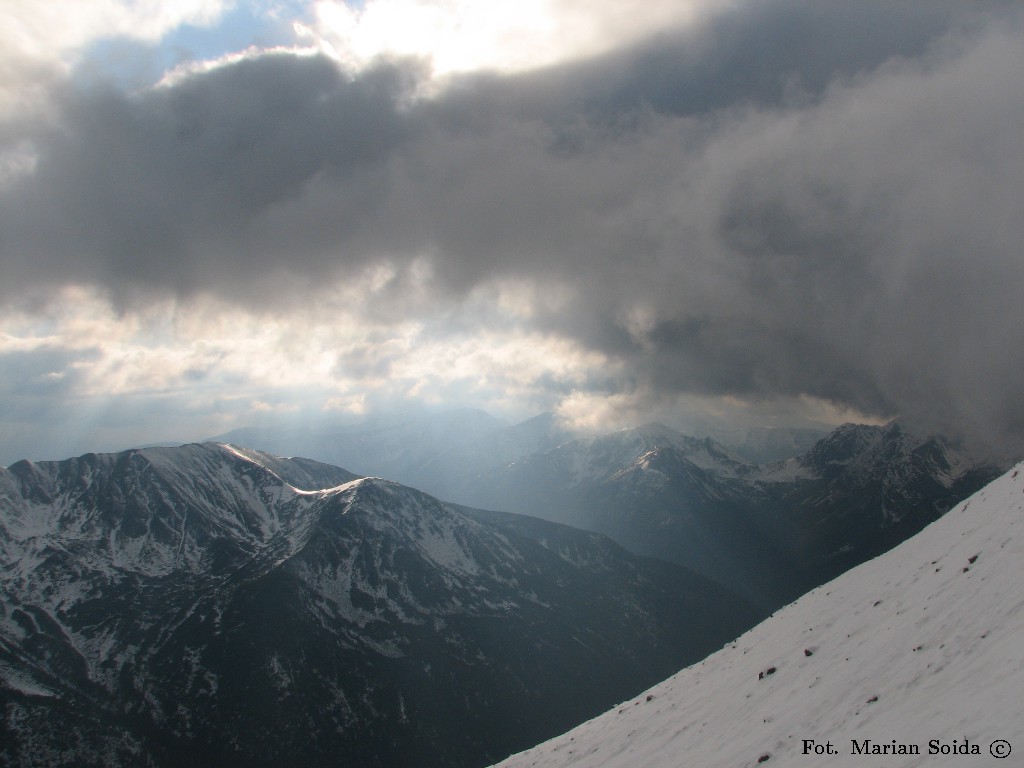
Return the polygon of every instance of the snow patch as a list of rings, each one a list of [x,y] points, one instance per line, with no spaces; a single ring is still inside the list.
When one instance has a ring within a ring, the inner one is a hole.
[[[25,695],[49,698],[60,698],[59,694],[50,688],[38,682],[25,672],[0,662],[0,685]]]

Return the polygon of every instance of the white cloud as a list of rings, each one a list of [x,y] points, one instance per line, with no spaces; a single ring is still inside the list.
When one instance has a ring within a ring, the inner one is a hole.
[[[83,49],[96,40],[124,37],[154,42],[170,31],[184,24],[209,25],[216,21],[231,4],[231,0],[50,0],[14,0],[5,3],[0,19],[0,118],[39,108],[48,86],[55,80],[68,72],[77,61]]]
[[[49,59],[64,56],[96,39],[122,36],[151,41],[158,40],[169,31],[183,24],[208,25],[217,20],[232,3],[228,0],[149,0],[142,2],[127,2],[123,0],[53,0],[43,3],[30,0],[15,0],[5,4],[5,12],[0,25],[0,34],[7,45],[34,59]]]
[[[521,330],[510,306],[496,307],[492,318],[479,316],[459,332],[446,327],[453,318],[439,317],[436,323],[370,319],[366,307],[382,287],[379,269],[343,284],[327,286],[305,307],[280,316],[247,310],[210,297],[158,301],[130,310],[117,310],[96,291],[67,287],[43,305],[0,310],[0,358],[6,371],[0,381],[10,419],[57,394],[64,409],[74,408],[76,424],[92,418],[109,421],[111,408],[122,402],[154,415],[137,438],[124,433],[123,442],[155,440],[170,435],[192,439],[272,415],[321,416],[334,412],[357,414],[402,403],[436,404],[462,402],[517,416],[533,415],[524,403],[541,410],[555,405],[550,386],[566,392],[583,385],[599,371],[607,373],[610,362],[603,355],[580,350],[573,342],[551,335]],[[183,414],[187,412],[190,434],[180,435]]]
[[[435,76],[490,68],[506,72],[521,71],[606,52],[662,30],[691,23],[711,2],[707,0],[656,0],[644,4],[640,14],[635,3],[627,0],[382,0],[367,0],[359,9],[339,0],[324,0],[315,4],[315,22],[302,29],[345,63],[359,67],[379,55],[416,56],[430,58]],[[720,1],[713,4],[720,7],[726,3]]]

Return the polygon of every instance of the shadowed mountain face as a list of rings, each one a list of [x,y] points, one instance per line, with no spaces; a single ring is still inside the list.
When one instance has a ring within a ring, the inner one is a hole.
[[[860,562],[882,553],[935,520],[949,508],[999,474],[999,468],[973,458],[939,436],[917,436],[896,422],[885,427],[845,425],[822,439],[810,451],[792,460],[752,465],[709,438],[695,439],[656,424],[571,442],[521,458],[496,471],[481,476],[462,496],[466,503],[509,510],[604,533],[636,552],[685,564],[771,610]]]
[[[456,508],[412,489],[379,479],[359,479],[335,467],[210,444],[134,451],[39,464],[21,462],[0,473],[0,699],[0,756],[10,765],[260,765],[478,766],[557,733],[707,654],[755,622],[761,614],[727,591],[679,566],[636,558],[601,536],[530,518]]]
[[[799,594],[862,562],[882,554],[918,532],[1001,474],[1005,466],[973,456],[939,435],[920,436],[896,422],[883,427],[844,425],[822,440],[811,451],[795,459],[760,468],[752,477],[769,498],[765,514],[771,529],[787,532],[787,549],[802,581]]]

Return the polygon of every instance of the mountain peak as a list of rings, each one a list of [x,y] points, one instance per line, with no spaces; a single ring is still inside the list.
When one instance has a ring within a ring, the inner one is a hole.
[[[374,494],[391,496],[408,495],[414,495],[426,498],[432,498],[427,494],[393,480],[375,476],[366,476],[357,478],[329,489],[324,492],[354,495],[361,493],[366,494]]]
[[[634,556],[602,537],[545,522],[452,507],[418,491],[378,477],[354,478],[311,492],[296,491],[282,477],[320,469],[230,446],[209,444],[91,456],[5,471],[0,478],[0,707],[5,713],[0,763],[91,764],[156,764],[167,760],[190,765],[334,765],[341,753],[357,764],[434,768],[479,765],[558,732],[719,646],[762,615],[736,596],[678,566]],[[35,527],[28,536],[7,534],[15,501],[53,525]],[[26,477],[49,494],[34,500],[21,495]]]

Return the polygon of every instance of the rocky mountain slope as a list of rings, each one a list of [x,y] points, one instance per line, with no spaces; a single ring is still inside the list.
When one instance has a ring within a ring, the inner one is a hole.
[[[898,547],[810,592],[711,656],[574,730],[499,763],[502,768],[674,768],[681,764],[715,768],[827,765],[841,768],[874,764],[894,768],[921,766],[985,766],[1017,764],[1024,747],[1024,712],[1019,705],[1024,677],[1024,471],[1023,464],[994,481]]]
[[[455,508],[413,489],[313,462],[211,444],[138,450],[46,463],[18,462],[0,474],[0,762],[12,765],[272,766],[353,764],[363,766],[476,766],[557,733],[718,647],[758,619],[759,613],[734,595],[680,567],[635,557],[603,537],[532,519]]]

